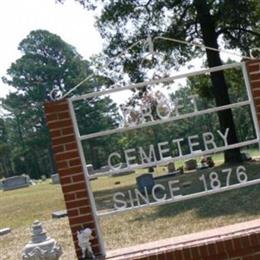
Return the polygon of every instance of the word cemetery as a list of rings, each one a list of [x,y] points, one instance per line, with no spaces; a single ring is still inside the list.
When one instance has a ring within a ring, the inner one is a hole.
[[[192,159],[196,160],[202,156],[206,156],[232,149],[260,143],[259,130],[255,109],[244,62],[235,64],[225,65],[225,69],[240,68],[243,74],[247,97],[238,100],[226,105],[206,108],[201,108],[202,102],[197,95],[191,94],[185,97],[167,97],[155,91],[151,97],[147,96],[145,100],[140,99],[137,107],[128,107],[124,105],[120,105],[123,123],[119,124],[118,128],[104,130],[79,136],[77,141],[80,146],[82,162],[86,162],[82,141],[88,142],[92,139],[120,134],[133,130],[139,131],[157,125],[163,127],[165,123],[177,126],[177,122],[185,119],[188,125],[196,116],[209,115],[230,109],[249,108],[251,115],[254,134],[245,140],[240,140],[236,143],[229,143],[231,132],[230,128],[220,129],[210,129],[206,132],[181,135],[180,131],[175,138],[167,140],[167,135],[162,140],[155,142],[150,138],[148,142],[141,145],[122,149],[114,151],[110,149],[108,155],[106,149],[102,150],[102,161],[104,172],[100,169],[89,172],[85,169],[90,179],[95,179],[101,176],[125,173],[135,174],[140,169],[145,170],[158,166],[164,167],[176,161]],[[229,168],[220,170],[222,172],[212,171],[205,175],[195,168],[196,176],[185,173],[186,177],[193,176],[188,181],[189,185],[183,185],[179,178],[172,177],[168,179],[167,173],[165,173],[165,181],[159,183],[154,180],[155,176],[151,175],[151,184],[149,189],[144,185],[142,190],[134,187],[125,191],[116,191],[107,200],[113,207],[106,210],[98,211],[96,215],[104,215],[147,206],[163,204],[207,195],[254,184],[260,181],[247,174],[244,166],[241,165],[234,169]],[[86,100],[90,98],[105,96],[128,89],[135,89],[135,84],[128,87],[118,88],[87,94],[80,97],[74,97],[70,99],[72,117],[75,130],[79,133],[79,123],[75,115],[74,101]],[[203,75],[223,69],[222,66],[190,74],[192,76]],[[174,82],[174,77],[156,80],[157,84]],[[151,102],[145,102],[154,98],[155,107],[151,107]],[[188,73],[176,78],[186,78],[190,76]],[[96,164],[88,160],[88,164]],[[151,83],[147,82],[142,84],[147,85]],[[137,174],[134,178],[139,178]]]
[[[112,163],[113,158],[115,157],[120,160],[124,159],[124,161],[127,165],[128,168],[138,165],[138,158],[141,158],[141,165],[148,163],[160,163],[174,159],[178,159],[183,156],[182,145],[183,143],[187,142],[190,150],[190,155],[199,155],[197,154],[203,150],[199,149],[200,145],[199,139],[202,138],[203,142],[204,151],[210,152],[218,148],[215,140],[220,139],[224,145],[220,146],[224,149],[228,147],[227,136],[228,138],[229,129],[227,128],[224,134],[220,131],[218,129],[216,137],[212,132],[208,132],[198,135],[189,136],[186,138],[180,138],[169,141],[161,142],[155,146],[152,144],[149,145],[149,151],[150,152],[146,153],[143,147],[133,148],[124,150],[124,156],[121,156],[120,153],[116,152],[111,153],[108,158],[108,164],[111,170],[119,170],[122,166],[122,162],[114,166]],[[178,156],[174,157],[174,158],[170,156],[171,152],[169,148],[172,143],[178,151]],[[156,149],[160,156],[159,160],[156,159]]]

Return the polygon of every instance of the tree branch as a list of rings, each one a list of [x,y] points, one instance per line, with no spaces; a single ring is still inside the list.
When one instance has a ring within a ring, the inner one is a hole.
[[[227,32],[233,30],[238,30],[244,32],[249,33],[256,36],[260,37],[260,33],[247,29],[236,27],[226,27],[221,29],[217,32],[217,36],[218,35],[225,33],[229,33]]]

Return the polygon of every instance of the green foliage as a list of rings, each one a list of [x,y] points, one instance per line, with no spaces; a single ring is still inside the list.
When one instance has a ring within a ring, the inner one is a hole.
[[[181,0],[172,1],[168,0],[126,1],[119,0],[113,1],[76,0],[85,7],[91,9],[98,7],[101,11],[99,16],[97,22],[101,35],[106,41],[107,46],[105,52],[108,57],[112,58],[116,56],[117,58],[113,60],[112,69],[122,64],[123,68],[122,71],[128,75],[132,82],[144,81],[147,70],[153,67],[157,72],[159,66],[163,71],[168,71],[173,67],[177,68],[194,58],[204,53],[204,50],[171,41],[168,39],[172,38],[189,42],[193,41],[200,42],[206,46],[211,48],[218,49],[220,40],[224,40],[224,44],[226,48],[239,48],[243,54],[250,55],[250,51],[260,43],[259,22],[259,1],[253,0],[249,1],[241,0],[234,1],[228,0],[216,1],[192,0]],[[226,84],[223,72],[211,73],[212,90],[213,96],[218,106],[229,104],[228,88]],[[228,143],[233,144],[237,142],[237,138],[231,109],[226,111],[217,113],[222,129],[230,128],[230,133]],[[208,67],[214,67],[222,65],[219,53],[208,49],[206,51],[207,61]],[[152,58],[149,62],[143,62],[145,56],[148,52],[149,47],[146,41],[148,35],[154,40],[154,54]],[[226,153],[225,160],[234,162],[239,161],[240,156],[238,148]],[[140,42],[126,53],[118,58],[118,54],[126,50],[129,46],[139,41]],[[210,92],[202,93],[209,96]],[[161,76],[165,76],[160,72]]]
[[[214,23],[215,31],[215,37],[224,39],[225,48],[239,48],[243,54],[249,55],[250,49],[258,46],[260,42],[259,21],[259,1],[252,0],[248,1],[243,0],[233,1],[226,0],[220,1],[203,1],[199,0],[171,1],[158,0],[136,1],[123,1],[119,0],[113,1],[75,0],[85,7],[91,9],[98,7],[102,10],[97,20],[100,33],[107,43],[106,54],[112,58],[121,51],[125,49],[133,43],[141,39],[145,39],[149,34],[153,37],[161,36],[190,41],[197,40],[205,41],[201,26],[200,15],[204,15],[204,19],[208,19],[199,7],[208,10],[208,14]],[[184,45],[157,39],[155,42],[155,50],[160,52],[163,56],[163,61],[172,66],[180,65],[200,54],[201,50],[191,48]],[[138,45],[130,52],[128,57],[123,58],[125,69],[135,80],[140,76],[140,67],[143,49],[143,45]]]
[[[15,61],[7,71],[8,76],[3,78],[4,83],[11,85],[16,91],[8,95],[3,101],[3,105],[10,113],[8,119],[8,136],[12,150],[12,154],[11,158],[13,162],[16,174],[26,173],[35,178],[39,178],[43,174],[48,176],[51,173],[56,171],[53,163],[50,140],[44,114],[43,107],[44,102],[49,98],[49,93],[55,88],[65,93],[88,76],[93,73],[89,68],[90,64],[79,55],[74,47],[63,41],[60,37],[45,30],[37,30],[31,32],[19,45],[18,49],[23,53],[22,57]],[[86,102],[83,110],[79,116],[79,120],[86,120],[91,124],[85,124],[83,128],[85,132],[92,131],[91,127],[102,128],[106,124],[115,124],[117,109],[110,98],[100,98],[98,102],[94,101],[90,103]],[[86,92],[92,92],[107,84],[109,79],[102,77],[97,77],[93,80],[85,83],[75,91],[76,95]],[[93,118],[100,119],[98,125],[93,123]],[[95,113],[90,114],[90,109]],[[86,113],[89,118],[84,118]]]

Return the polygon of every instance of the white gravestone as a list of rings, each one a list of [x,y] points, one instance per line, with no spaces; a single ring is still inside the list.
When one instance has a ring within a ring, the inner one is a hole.
[[[34,222],[32,226],[32,239],[24,248],[22,254],[22,259],[25,260],[58,260],[62,254],[62,250],[60,245],[53,239],[49,237],[47,237],[46,232],[42,227],[41,223],[38,221],[34,221]]]

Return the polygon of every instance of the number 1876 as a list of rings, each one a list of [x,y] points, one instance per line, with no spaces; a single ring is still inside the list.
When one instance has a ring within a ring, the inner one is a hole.
[[[211,189],[215,190],[220,188],[221,186],[221,182],[220,180],[217,172],[211,172],[209,175],[209,184],[211,188]],[[243,166],[238,166],[236,169],[236,177],[239,182],[239,183],[243,183],[247,182],[248,178],[247,174],[246,173],[246,168]],[[230,185],[230,180],[232,173],[232,168],[226,168],[228,169],[223,169],[221,172],[226,175],[225,183],[227,187],[228,186]],[[204,174],[198,179],[202,181],[204,186],[204,190],[207,191],[208,189],[208,185],[207,180],[205,175]]]

